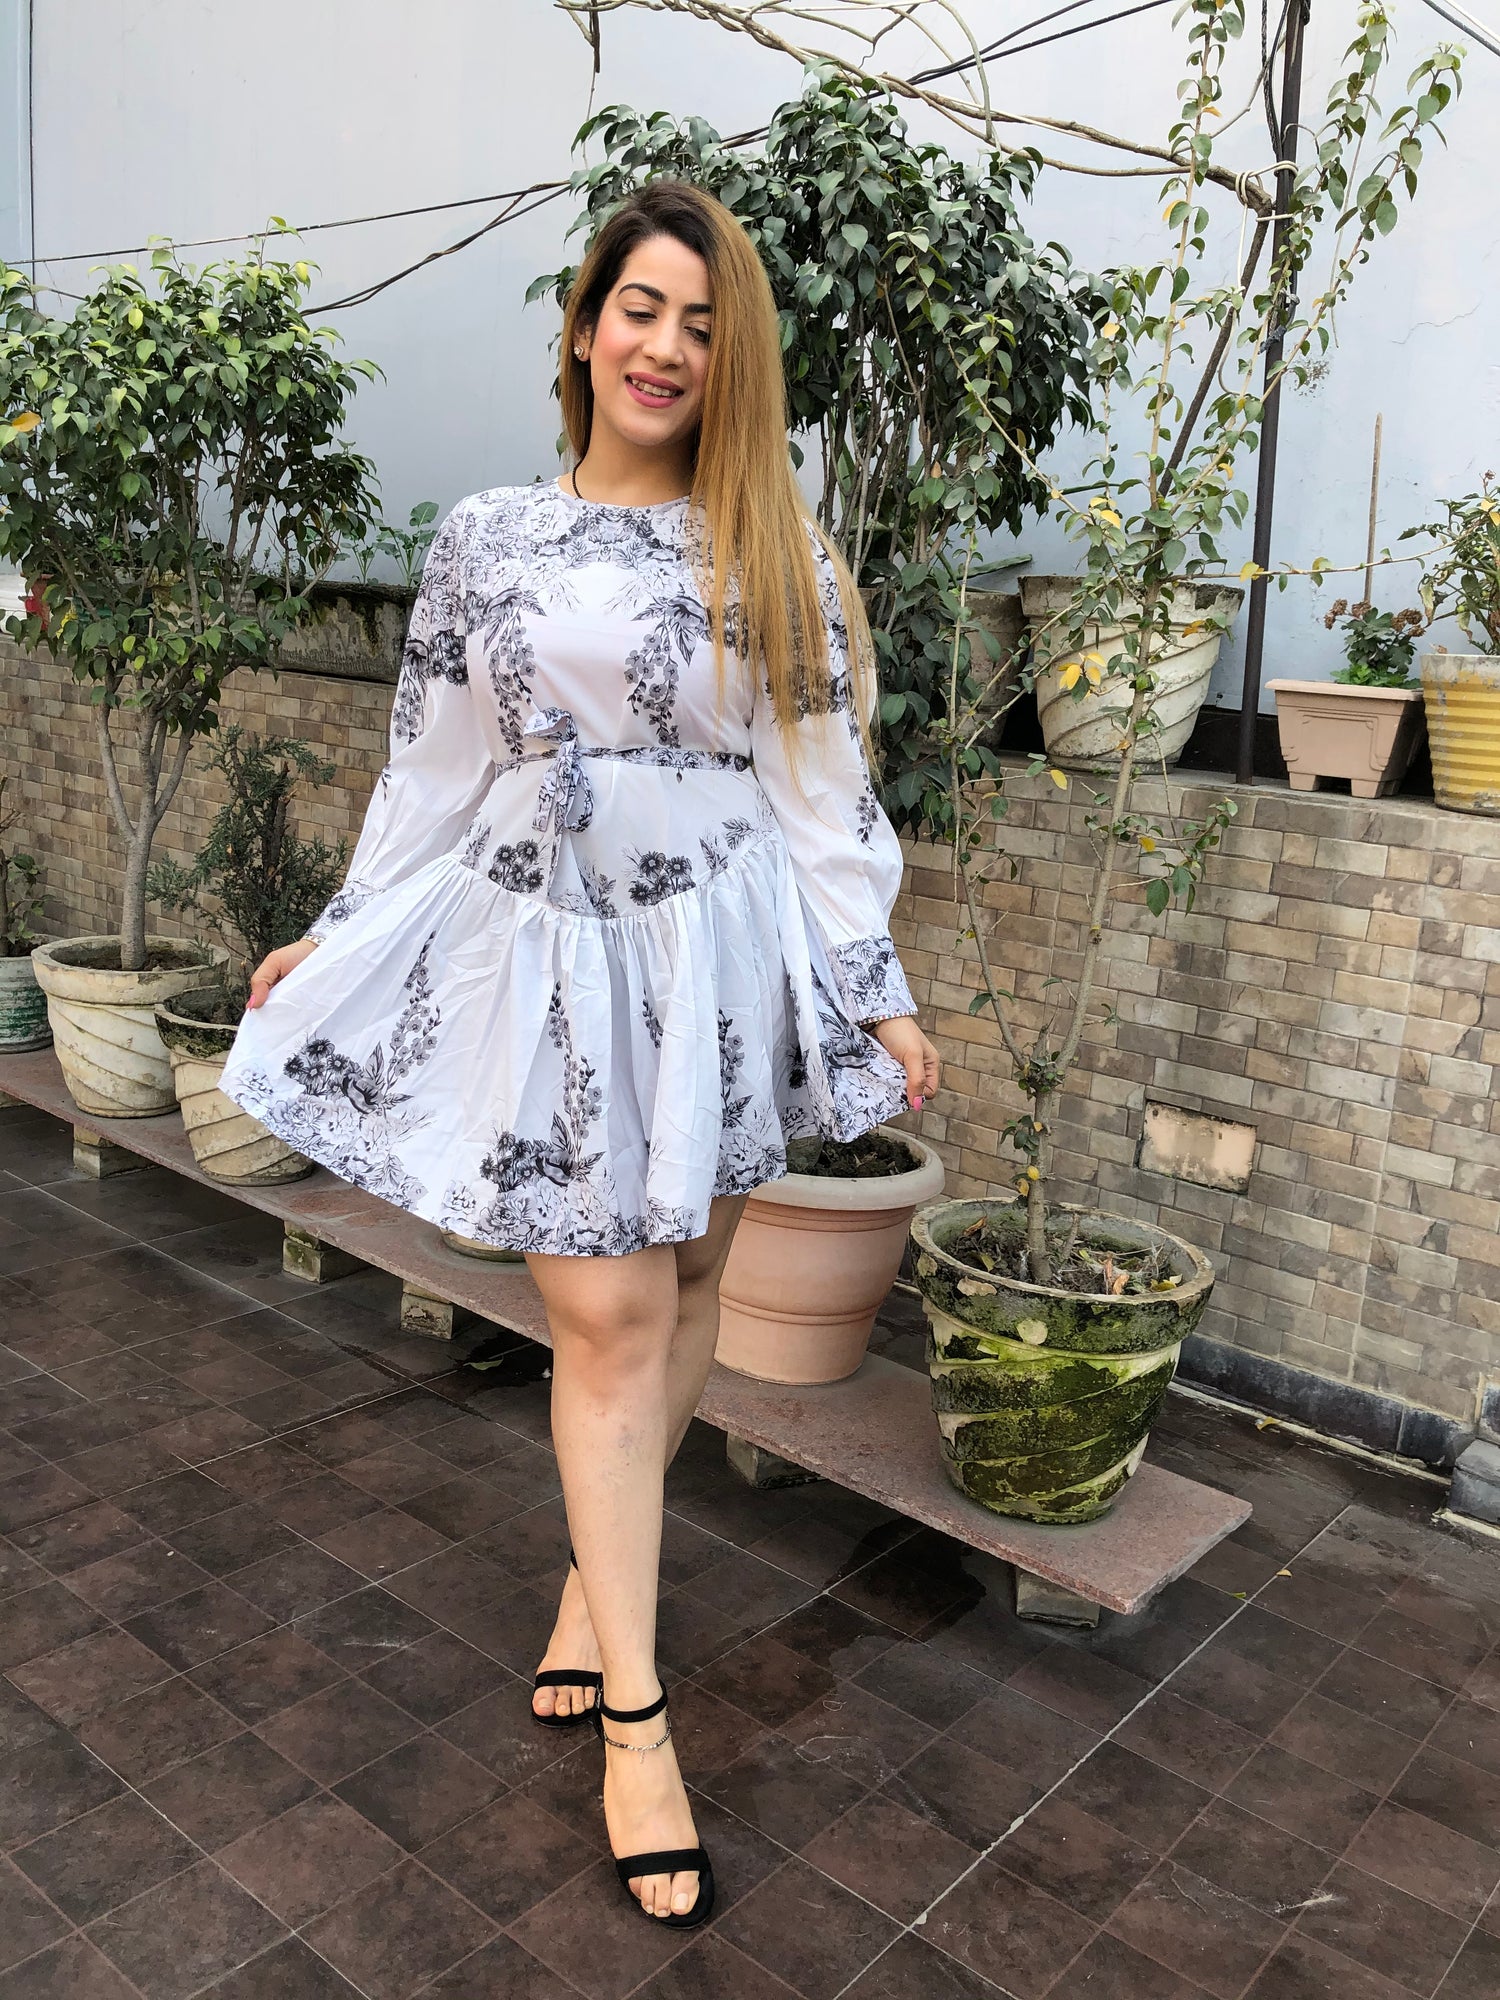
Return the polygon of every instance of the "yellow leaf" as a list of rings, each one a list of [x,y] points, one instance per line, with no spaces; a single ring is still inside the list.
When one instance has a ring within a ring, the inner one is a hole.
[[[1068,778],[1056,768],[1050,770],[1049,774],[1053,781],[1060,789],[1064,790],[1068,789]]]
[[[6,420],[15,431],[22,433],[28,433],[37,428],[41,420],[38,413],[30,410],[20,412],[14,417]]]
[[[1085,676],[1092,687],[1096,688],[1100,686],[1103,677],[1101,667],[1091,661],[1084,669]]]
[[[1084,656],[1086,660],[1094,663],[1098,665],[1102,668],[1105,663],[1103,655],[1097,652],[1090,652]]]
[[[1190,636],[1205,629],[1207,621],[1199,619],[1192,621],[1183,627],[1183,637]]]
[[[1070,691],[1077,683],[1083,670],[1078,662],[1074,661],[1059,669],[1059,680],[1063,688]]]
[[[1239,573],[1239,580],[1246,581],[1260,573],[1258,564],[1252,559],[1244,564]]]
[[[1105,338],[1114,338],[1120,330],[1118,321],[1110,320],[1101,328],[1101,335]]]
[[[1111,508],[1100,508],[1098,519],[1114,526],[1121,526],[1121,516]]]
[[[1142,851],[1149,854],[1156,851],[1157,844],[1153,837],[1144,834],[1140,839],[1140,846]]]

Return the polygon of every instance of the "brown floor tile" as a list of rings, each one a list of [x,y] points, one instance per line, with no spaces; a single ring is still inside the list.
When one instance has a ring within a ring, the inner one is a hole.
[[[769,1732],[743,1711],[719,1699],[693,1681],[679,1682],[671,1691],[671,1719],[675,1749],[683,1776],[691,1784],[705,1784],[716,1774],[724,1770]]]
[[[162,1658],[117,1628],[108,1628],[9,1670],[9,1678],[33,1701],[64,1724],[75,1725],[88,1715],[121,1702],[172,1676]]]
[[[879,1795],[868,1797],[804,1845],[802,1853],[816,1868],[899,1921],[912,1922],[928,1904],[940,1897],[975,1859],[975,1850]]]
[[[157,1442],[189,1465],[198,1465],[217,1460],[262,1441],[265,1434],[261,1428],[232,1410],[211,1408],[173,1421],[160,1427],[152,1434]]]
[[[217,1855],[220,1864],[289,1927],[299,1930],[313,1918],[382,1875],[402,1861],[401,1849],[352,1809],[326,1793],[318,1793],[267,1824],[240,1837]]]
[[[1172,1849],[1171,1861],[1271,1916],[1290,1923],[1318,1889],[1334,1864],[1334,1855],[1241,1809],[1220,1797],[1212,1802]]]
[[[340,1464],[340,1476],[373,1495],[384,1505],[394,1505],[441,1482],[446,1475],[447,1466],[417,1443],[406,1440],[395,1440],[384,1446]]]
[[[1172,1693],[1260,1737],[1268,1734],[1299,1701],[1306,1688],[1258,1663],[1229,1652],[1221,1641],[1214,1641],[1190,1661],[1172,1678]]]
[[[61,1576],[141,1543],[149,1531],[111,1501],[101,1499],[35,1523],[7,1531],[15,1545],[54,1575]]]
[[[1389,1598],[1390,1610],[1417,1618],[1454,1638],[1478,1641],[1490,1648],[1500,1643],[1500,1598],[1491,1575],[1482,1576],[1481,1594],[1465,1593],[1419,1573],[1406,1577]]]
[[[127,1793],[17,1851],[13,1858],[18,1868],[76,1925],[84,1925],[147,1889],[195,1864],[202,1857],[196,1847],[141,1799]]]
[[[396,1435],[374,1412],[357,1410],[338,1414],[306,1427],[297,1434],[297,1448],[320,1465],[331,1469],[395,1443]],[[271,1348],[272,1353],[288,1349],[282,1360],[295,1360],[293,1350],[306,1352],[305,1342],[317,1340],[303,1331]]]
[[[1212,1793],[1228,1784],[1259,1747],[1260,1738],[1165,1687],[1121,1726],[1114,1739],[1123,1746]]]
[[[744,1626],[684,1590],[664,1591],[658,1604],[657,1661],[672,1673],[691,1676],[727,1654],[744,1638]],[[541,1644],[551,1626],[557,1594],[545,1598],[534,1592],[518,1592],[515,1605],[533,1600],[539,1610],[525,1650],[532,1660],[540,1656]],[[511,1657],[519,1669],[522,1660],[515,1654],[508,1656],[491,1647],[501,1657]]]
[[[632,2000],[727,2000],[795,2000],[790,1987],[710,1931],[694,1939],[636,1992]],[[555,1988],[536,1989],[535,2000],[571,2000],[571,1991],[558,1983]],[[482,1991],[498,2000],[501,1990],[498,1985]],[[532,1989],[522,1986],[519,1995],[531,2000]],[[939,2000],[939,1995],[929,1988],[926,2000]],[[452,2000],[460,2000],[459,1989],[454,1986]],[[506,2000],[514,1989],[506,1988]],[[537,1968],[551,1979],[545,1968]]]
[[[361,2000],[355,1988],[297,1937],[275,1945],[212,1987],[208,2000]]]
[[[5,1603],[4,1617],[0,1619],[0,1668],[8,1669],[55,1651],[85,1635],[100,1630],[106,1620],[61,1582],[50,1580],[16,1594]]]
[[[889,1780],[919,1752],[938,1740],[925,1724],[851,1682],[841,1682],[824,1698],[809,1705],[784,1725],[780,1733],[796,1746],[804,1761],[828,1764],[845,1776],[873,1788]]]
[[[1408,1673],[1356,1648],[1349,1648],[1318,1682],[1316,1692],[1381,1725],[1417,1739],[1425,1738],[1454,1700],[1453,1691]]]
[[[410,1860],[388,1874],[350,1896],[307,1927],[306,1942],[350,1979],[371,2000],[406,2000],[422,1986],[488,1941],[495,1927],[437,1878]]]
[[[227,1575],[227,1582],[279,1624],[301,1619],[360,1589],[366,1581],[361,1574],[315,1547],[288,1535],[288,1546]]]
[[[1463,1686],[1462,1692],[1466,1698],[1500,1712],[1500,1648],[1496,1648],[1473,1672]]]
[[[187,1670],[232,1649],[270,1630],[273,1620],[250,1601],[223,1583],[213,1582],[128,1620],[124,1629],[178,1670]]]
[[[763,1881],[721,1919],[717,1929],[725,1939],[809,2000],[831,2000],[899,1933],[893,1923],[801,1861],[792,1860]]]
[[[1270,1742],[1334,1774],[1384,1794],[1411,1760],[1415,1747],[1411,1739],[1361,1715],[1315,1690],[1304,1697],[1271,1733]]]
[[[1261,1749],[1225,1792],[1232,1801],[1276,1826],[1340,1855],[1380,1802],[1377,1794],[1325,1772],[1286,1751],[1267,1744]]]
[[[0,1978],[0,2000],[139,2000],[139,1992],[81,1935],[77,1934],[31,1958]]]
[[[1343,1863],[1332,1872],[1316,1905],[1303,1913],[1297,1928],[1303,1934],[1420,1993],[1431,1993],[1465,1940],[1467,1924]]]
[[[70,1573],[68,1588],[107,1617],[117,1620],[128,1619],[209,1582],[210,1574],[175,1547],[158,1540],[149,1540],[128,1551]]]
[[[17,1474],[0,1483],[0,1531],[13,1536],[18,1529],[90,1503],[95,1497],[87,1486],[58,1467],[44,1464],[31,1471]]]
[[[290,1530],[250,1503],[240,1503],[173,1532],[171,1539],[172,1548],[215,1576],[224,1577],[302,1544]]]
[[[1407,1672],[1454,1690],[1460,1689],[1492,1649],[1485,1639],[1459,1637],[1440,1630],[1420,1619],[1387,1606],[1360,1632],[1359,1649]]]
[[[1093,1731],[1109,1731],[1151,1692],[1151,1684],[1127,1670],[1065,1643],[1054,1643],[1008,1676],[1008,1687]]]
[[[1211,1793],[1111,1740],[1100,1744],[1065,1781],[1056,1796],[1081,1808],[1133,1841],[1163,1854],[1209,1801]]]
[[[307,1775],[248,1731],[147,1782],[141,1790],[153,1805],[206,1851],[214,1852],[310,1796],[316,1788]]]
[[[1107,1926],[1111,1933],[1220,2000],[1234,2000],[1284,1935],[1286,1921],[1265,1915],[1189,1871],[1166,1861],[1141,1884],[1115,1913]]]
[[[532,1906],[509,1926],[511,1935],[534,1957],[563,1979],[586,2000],[622,2000],[687,1947],[692,1936],[649,1919],[629,1903],[609,1860],[598,1860],[550,1896]]]
[[[1455,1699],[1430,1737],[1426,1747],[1457,1759],[1474,1763],[1492,1774],[1500,1775],[1500,1712],[1460,1696]]]
[[[508,1936],[501,1935],[423,1989],[422,2000],[576,2000],[576,1991]],[[744,2000],[758,2000],[752,1988],[745,1991]],[[643,2000],[647,1988],[637,1998]]]
[[[769,1629],[769,1636],[796,1652],[801,1653],[840,1678],[858,1678],[898,1647],[914,1653],[926,1650],[908,1646],[891,1627],[824,1594],[809,1600],[778,1620]]]
[[[335,1787],[339,1796],[409,1852],[421,1848],[490,1802],[502,1788],[498,1778],[441,1738],[425,1732],[367,1765]]]
[[[947,1730],[981,1703],[996,1698],[997,1690],[992,1679],[919,1643],[903,1639],[885,1646],[873,1662],[854,1674],[857,1684],[889,1703],[913,1715],[937,1731]],[[835,1603],[829,1599],[820,1599],[819,1603]],[[1046,1712],[1034,1708],[1038,1717]]]
[[[438,1630],[393,1654],[388,1660],[366,1670],[363,1679],[429,1727],[486,1695],[513,1682],[510,1674],[478,1649],[450,1633]]]
[[[1409,2000],[1411,1990],[1294,1932],[1287,1937],[1249,1988],[1244,2000]]]
[[[568,1731],[550,1730],[536,1723],[529,1712],[528,1688],[513,1677],[501,1689],[453,1715],[438,1726],[438,1733],[508,1783],[516,1786],[576,1748],[576,1738]]]
[[[130,1980],[155,2000],[182,2000],[257,1955],[285,1933],[276,1919],[211,1862],[206,1862],[148,1891],[92,1925],[87,1936]]]
[[[777,1728],[834,1690],[834,1676],[802,1653],[796,1652],[765,1633],[731,1650],[696,1677],[699,1686],[750,1715],[768,1728]]]
[[[242,1497],[264,1506],[271,1500],[314,1476],[317,1466],[292,1443],[283,1439],[267,1438],[214,1460],[213,1475],[216,1481]]]
[[[1363,1590],[1343,1586],[1314,1573],[1304,1573],[1300,1564],[1293,1567],[1291,1574],[1274,1574],[1255,1600],[1260,1609],[1308,1628],[1341,1644],[1353,1643],[1378,1607]]]
[[[1020,1774],[995,1763],[949,1736],[936,1739],[882,1786],[883,1794],[978,1850],[986,1847],[1038,1798],[1040,1790]]]
[[[344,1678],[342,1669],[294,1631],[279,1629],[219,1657],[192,1671],[193,1682],[247,1724],[254,1725]]]
[[[516,1789],[519,1795],[553,1816],[597,1854],[608,1851],[602,1807],[603,1766],[591,1731],[570,1752],[534,1774]],[[678,1748],[681,1765],[680,1747],[674,1730],[674,1747]]]
[[[23,1745],[8,1756],[0,1789],[0,1847],[17,1846],[47,1833],[118,1795],[123,1788],[118,1778],[83,1747],[58,1730]]]
[[[183,1678],[176,1678],[124,1703],[91,1716],[80,1728],[80,1740],[128,1781],[138,1785],[240,1732],[240,1722]]]
[[[396,1574],[452,1545],[447,1537],[400,1509],[383,1508],[348,1523],[318,1538],[319,1546],[365,1576],[376,1579]]]
[[[1492,2000],[1495,1993],[1500,1992],[1500,1941],[1477,1931],[1469,1939],[1438,1990],[1437,2000]]]
[[[1154,1850],[1133,1841],[1057,1795],[1042,1801],[992,1852],[996,1864],[1093,1922],[1102,1924],[1157,1862]]]
[[[1016,1773],[1038,1789],[1050,1788],[1087,1755],[1098,1740],[1097,1732],[1007,1687],[998,1688],[960,1716],[947,1733],[951,1739],[981,1753],[995,1763]]]
[[[984,1977],[993,1972],[1004,1976],[1006,1991],[1021,2000],[1039,2000],[1094,1933],[1093,1923],[989,1860],[967,1876],[933,1909],[924,1928],[924,1940]]]
[[[431,1620],[379,1587],[371,1584],[296,1618],[296,1629],[351,1673],[359,1673],[391,1657],[396,1650],[428,1635],[434,1628]]]
[[[1428,1817],[1470,1839],[1500,1850],[1500,1777],[1429,1749],[1419,1752],[1390,1793],[1395,1802]]]
[[[378,1511],[381,1503],[374,1495],[344,1479],[341,1474],[308,1466],[311,1476],[259,1502],[265,1510],[289,1529],[306,1538],[319,1538],[367,1514]]]
[[[25,1591],[40,1587],[48,1581],[47,1571],[9,1542],[0,1543],[0,1601],[7,1600]]]
[[[1350,1864],[1407,1893],[1468,1921],[1477,1919],[1500,1881],[1500,1853],[1427,1818],[1386,1802],[1361,1829],[1345,1857]]]
[[[785,1737],[769,1734],[752,1745],[737,1761],[702,1783],[708,1795],[767,1837],[790,1849],[800,1848],[855,1805],[868,1789],[863,1781],[845,1775],[834,1766],[806,1759]]]
[[[101,1496],[111,1497],[181,1470],[181,1461],[153,1435],[147,1434],[99,1447],[71,1458],[66,1464],[69,1476],[82,1480]]]
[[[54,1942],[70,1929],[69,1921],[55,1909],[9,1861],[0,1861],[0,1972],[32,1956]]]
[[[594,1863],[596,1851],[532,1801],[514,1793],[487,1805],[423,1849],[421,1862],[497,1922],[508,1926]]]
[[[235,1506],[237,1497],[203,1471],[181,1468],[174,1473],[118,1494],[117,1505],[155,1535],[166,1536]]]
[[[1106,1932],[1099,1933],[1072,1962],[1049,1994],[1049,2000],[1204,2000],[1204,1991]]]
[[[475,1477],[460,1475],[402,1500],[399,1510],[450,1541],[459,1541],[482,1532],[511,1517],[518,1509],[516,1498]]]
[[[411,1717],[358,1679],[349,1678],[285,1710],[260,1726],[260,1734],[268,1744],[323,1784],[333,1784],[417,1734],[417,1726]]]

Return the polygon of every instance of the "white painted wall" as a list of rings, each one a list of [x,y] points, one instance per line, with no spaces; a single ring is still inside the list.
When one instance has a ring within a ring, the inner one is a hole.
[[[606,14],[601,78],[575,26],[539,0],[156,0],[128,9],[90,0],[35,0],[32,103],[36,247],[42,279],[75,291],[87,264],[60,258],[141,243],[151,232],[188,239],[246,231],[274,214],[304,223],[506,189],[567,173],[571,135],[595,102],[701,114],[726,132],[759,123],[799,82],[790,63],[710,27],[645,12]],[[1417,206],[1362,274],[1326,375],[1284,410],[1275,554],[1285,560],[1362,558],[1371,432],[1377,409],[1385,413],[1382,540],[1500,462],[1500,364],[1492,331],[1500,294],[1491,139],[1500,111],[1500,61],[1475,46],[1446,149],[1431,152]],[[569,205],[560,201],[336,318],[349,353],[377,360],[386,379],[360,393],[354,429],[379,466],[391,519],[429,495],[446,505],[472,489],[552,472],[558,412],[548,397],[553,308],[521,304],[528,280],[561,262]],[[1155,138],[1173,114],[1178,44],[1167,8],[994,66],[995,101]],[[1034,234],[1060,239],[1087,265],[1150,254],[1157,227],[1156,183],[1045,174],[1034,209]],[[303,248],[323,266],[318,297],[334,299],[466,233],[485,209],[308,235]],[[1341,658],[1320,617],[1331,595],[1298,583],[1271,598],[1265,674],[1326,674]],[[1353,24],[1353,0],[1314,0],[1304,105],[1313,116]],[[1416,0],[1402,0],[1397,76],[1449,29]],[[1047,10],[1044,0],[970,0],[969,19],[986,39]],[[1040,568],[1070,567],[1068,546],[1055,527],[1041,523],[1022,540]],[[1236,165],[1260,165],[1270,151],[1255,111],[1236,130]],[[0,252],[23,255],[14,206],[0,177]],[[1238,646],[1221,661],[1213,698],[1237,699]],[[931,57],[913,36],[887,47],[887,61],[913,68]],[[1258,26],[1236,58],[1247,92],[1258,55]],[[1239,221],[1225,201],[1224,272],[1234,263]],[[1051,137],[1042,150],[1098,162],[1100,154]],[[1411,596],[1393,577],[1380,590],[1393,609]],[[26,0],[0,0],[0,31],[20,8]],[[0,81],[0,102],[17,104],[14,75]],[[3,150],[17,160],[21,134],[10,132]],[[0,33],[0,63],[20,40]]]

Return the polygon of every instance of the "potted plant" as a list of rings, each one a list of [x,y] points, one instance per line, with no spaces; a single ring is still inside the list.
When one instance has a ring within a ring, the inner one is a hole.
[[[67,320],[46,316],[22,272],[0,268],[0,555],[30,581],[34,609],[6,620],[10,636],[66,660],[92,705],[107,794],[125,856],[118,935],[47,944],[34,956],[65,1078],[80,1107],[113,1116],[157,1114],[175,1102],[167,1053],[155,1026],[153,1007],[204,982],[199,948],[146,935],[146,884],[154,838],[179,788],[195,738],[215,728],[223,682],[236,667],[266,665],[282,638],[309,616],[311,589],[373,510],[369,464],[338,437],[357,377],[373,369],[334,358],[331,332],[309,328],[302,309],[310,268],[255,258],[194,270],[161,245],[145,279],[132,266],[113,266]]]
[[[38,864],[31,854],[13,848],[6,837],[19,820],[18,811],[5,805],[4,794],[7,778],[0,774],[0,1053],[17,1053],[45,1046],[50,1041],[45,998],[35,978],[30,954],[41,941],[32,924],[42,909]]]
[[[1420,742],[1422,719],[1421,692],[1409,675],[1417,637],[1427,624],[1421,611],[1380,612],[1366,599],[1351,603],[1340,597],[1324,616],[1325,627],[1331,630],[1342,620],[1346,666],[1333,674],[1331,681],[1273,680],[1267,685],[1276,698],[1280,742],[1292,790],[1314,791],[1320,778],[1348,779],[1353,797],[1374,798],[1391,794],[1405,775]]]
[[[1439,538],[1440,551],[1425,570],[1419,592],[1429,622],[1452,615],[1474,651],[1459,653],[1438,647],[1423,655],[1420,665],[1422,694],[1427,716],[1436,802],[1447,808],[1500,816],[1500,495],[1491,472],[1484,474],[1480,491],[1443,503],[1445,519],[1406,531],[1406,536],[1423,533]]]
[[[949,810],[932,831],[952,843],[979,985],[970,1012],[987,1014],[1012,1068],[1013,1196],[934,1204],[913,1221],[916,1277],[929,1311],[933,1392],[948,1473],[963,1491],[993,1510],[1053,1522],[1084,1521],[1105,1511],[1137,1465],[1180,1346],[1207,1307],[1214,1271],[1197,1248],[1160,1228],[1056,1199],[1055,1131],[1063,1094],[1086,1032],[1112,1013],[1101,991],[1104,941],[1112,925],[1192,905],[1206,864],[1235,809],[1224,799],[1195,823],[1138,810],[1135,774],[1165,746],[1161,672],[1177,637],[1224,630],[1228,607],[1215,595],[1181,626],[1182,591],[1218,591],[1224,578],[1219,536],[1248,510],[1235,473],[1257,442],[1268,395],[1286,379],[1305,380],[1358,267],[1397,219],[1397,189],[1414,192],[1421,133],[1450,100],[1457,55],[1440,48],[1412,74],[1413,99],[1379,127],[1373,102],[1389,25],[1379,5],[1365,7],[1305,168],[1281,167],[1270,269],[1256,289],[1250,284],[1267,230],[1258,222],[1239,286],[1210,283],[1205,182],[1211,177],[1225,54],[1238,30],[1238,10],[1215,0],[1187,0],[1187,62],[1167,151],[1178,166],[1165,183],[1168,248],[1154,264],[1115,273],[1111,317],[1099,333],[1096,364],[1107,387],[1098,449],[1078,488],[1052,494],[1083,556],[1067,600],[1049,605],[1038,660],[1080,707],[1110,677],[1129,698],[1115,710],[1111,777],[1083,817],[1093,863],[1070,889],[1080,915],[1056,929],[1067,974],[1012,992],[995,961],[1004,944],[982,891],[996,869],[1015,870],[1003,855],[1005,792],[975,775],[967,750],[993,723],[989,702],[949,704]],[[974,429],[1029,453],[977,360],[970,364]],[[1323,289],[1299,311],[1295,290],[1322,220],[1332,221],[1332,267]],[[926,285],[922,246],[892,241],[894,271]],[[951,328],[955,354],[982,355],[985,315]],[[1043,756],[1031,764],[1066,793],[1070,780]],[[1120,639],[1107,660],[1093,641],[1112,627]],[[1363,146],[1363,175],[1353,187],[1350,167]]]
[[[876,1314],[897,1276],[913,1212],[942,1192],[943,1166],[935,1151],[910,1134],[882,1126],[850,1143],[816,1138],[789,1142],[787,1175],[754,1191],[745,1204],[721,1279],[717,1360],[737,1372],[775,1382],[806,1385],[836,1381],[856,1372],[864,1358]]]
[[[289,813],[298,782],[328,783],[336,771],[297,739],[259,738],[230,725],[216,745],[212,762],[227,783],[228,795],[190,869],[166,859],[151,870],[147,894],[169,912],[196,918],[217,934],[226,951],[224,980],[156,1004],[155,1021],[169,1055],[175,1092],[199,1168],[218,1179],[243,1185],[291,1180],[312,1171],[312,1165],[220,1092],[218,1083],[249,995],[250,972],[272,949],[303,935],[341,882],[348,849],[297,837]]]

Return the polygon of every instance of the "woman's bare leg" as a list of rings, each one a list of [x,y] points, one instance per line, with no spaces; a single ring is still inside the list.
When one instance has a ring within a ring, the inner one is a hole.
[[[647,1707],[661,1690],[655,1667],[655,1629],[664,1467],[691,1415],[712,1355],[699,1294],[711,1273],[714,1288],[737,1216],[736,1212],[711,1218],[710,1234],[696,1246],[662,1246],[619,1259],[527,1258],[546,1305],[554,1342],[553,1431],[570,1527],[611,1708]],[[697,1844],[691,1812],[670,1741],[646,1756],[619,1749],[607,1755],[604,1805],[612,1850],[621,1854]],[[689,1911],[699,1893],[696,1873],[637,1878],[631,1885],[649,1915]],[[647,1746],[661,1735],[662,1719],[639,1724],[609,1724],[609,1734],[623,1743]],[[680,1319],[679,1254],[688,1276],[688,1313],[681,1354],[673,1365]],[[673,1423],[668,1394],[684,1395],[701,1367],[687,1419]]]
[[[721,1197],[712,1202],[708,1232],[702,1237],[673,1246],[678,1271],[678,1313],[670,1351],[667,1388],[668,1422],[666,1463],[670,1465],[696,1411],[717,1341],[719,1322],[718,1284],[746,1197]],[[578,1571],[570,1568],[564,1583],[557,1621],[540,1665],[542,1669],[574,1667],[593,1672],[601,1669],[599,1651]],[[538,1689],[532,1703],[537,1714],[568,1716],[593,1706],[593,1689],[568,1685]]]

